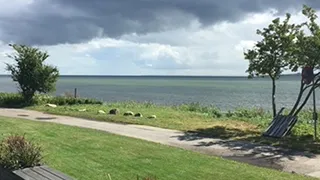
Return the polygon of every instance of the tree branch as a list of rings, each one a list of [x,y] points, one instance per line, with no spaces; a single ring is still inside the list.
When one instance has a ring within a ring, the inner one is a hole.
[[[319,77],[314,83],[314,84],[307,85],[303,90],[304,91],[310,87],[311,87],[315,84],[319,83],[320,79]],[[320,73],[317,73],[318,76]]]
[[[309,91],[304,101],[299,108],[294,114],[294,116],[298,116],[297,115],[305,105],[307,102],[310,96],[314,89],[318,88],[319,86],[320,88],[320,84],[317,84],[313,86]]]
[[[304,91],[304,84],[302,79],[301,78],[300,85],[300,89],[298,97],[294,105],[289,114],[290,117],[294,112],[298,106],[302,97],[302,95]]]

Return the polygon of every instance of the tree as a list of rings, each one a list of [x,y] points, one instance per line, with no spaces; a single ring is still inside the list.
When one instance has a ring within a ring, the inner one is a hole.
[[[302,26],[306,26],[309,31],[310,35],[306,36],[305,31],[300,30],[297,36],[296,46],[295,53],[296,58],[291,59],[289,62],[289,66],[292,71],[295,72],[300,68],[309,67],[315,70],[320,69],[320,27],[316,22],[317,16],[312,8],[305,5],[303,7],[302,13],[307,17],[309,21],[301,24]],[[307,102],[311,94],[315,88],[319,87],[320,79],[320,73],[314,74],[314,82],[310,85],[303,84],[303,80],[301,80],[300,89],[297,100],[289,114],[290,115],[296,116],[301,110]],[[303,93],[310,88],[310,89],[301,105],[298,107],[302,97]]]
[[[300,29],[300,25],[289,24],[289,22],[291,15],[287,13],[286,18],[283,22],[280,22],[280,18],[275,18],[272,22],[268,27],[261,30],[257,30],[258,35],[262,36],[262,40],[258,41],[253,48],[248,50],[244,53],[245,59],[249,61],[249,66],[246,71],[249,75],[248,77],[250,78],[262,76],[270,76],[272,83],[272,108],[273,116],[276,116],[276,105],[275,101],[276,85],[275,81],[278,79],[283,71],[288,69],[288,63],[291,58],[293,58],[293,54],[295,46],[293,46],[296,36]]]
[[[55,84],[59,75],[59,71],[56,67],[45,65],[44,62],[49,56],[46,52],[41,52],[38,48],[30,47],[23,45],[15,45],[17,44],[11,45],[10,46],[16,51],[12,55],[8,55],[8,57],[14,60],[17,64],[6,64],[6,70],[10,72],[12,77],[13,81],[17,82],[19,86],[19,91],[25,99],[26,103],[30,103],[36,92],[43,93],[47,93],[55,90]]]

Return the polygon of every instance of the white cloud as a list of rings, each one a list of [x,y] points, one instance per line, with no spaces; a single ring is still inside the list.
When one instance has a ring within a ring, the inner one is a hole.
[[[275,17],[275,11],[266,11],[268,12],[257,14],[250,14],[242,21],[235,23],[223,22],[210,27],[201,28],[199,23],[195,20],[188,28],[184,28],[156,33],[151,33],[140,36],[134,34],[130,34],[123,36],[119,39],[101,38],[94,39],[86,43],[76,44],[64,44],[53,46],[40,47],[49,52],[50,56],[48,63],[53,64],[59,67],[62,74],[138,74],[193,75],[245,75],[245,71],[247,67],[247,63],[243,58],[243,50],[252,47],[259,38],[256,34],[256,29],[266,27]],[[0,43],[0,73],[4,73],[4,66],[2,62],[8,62],[7,58],[2,55],[10,51],[6,45]],[[304,18],[300,13],[292,16],[293,23],[304,21]]]
[[[34,0],[11,0],[9,4],[7,0],[0,0],[0,5],[1,3],[0,10],[0,17],[3,17],[15,15],[18,13],[20,14],[21,13],[27,12],[29,8],[27,7],[33,4]]]

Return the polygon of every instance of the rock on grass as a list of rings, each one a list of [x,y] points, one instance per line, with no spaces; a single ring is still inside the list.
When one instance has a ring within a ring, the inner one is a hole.
[[[137,113],[133,116],[138,117],[142,117],[144,116],[140,113]]]
[[[109,114],[116,115],[120,113],[120,110],[116,108],[117,109],[111,109],[109,112]]]

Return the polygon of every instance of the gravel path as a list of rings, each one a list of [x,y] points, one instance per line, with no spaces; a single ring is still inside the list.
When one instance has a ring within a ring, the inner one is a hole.
[[[187,134],[183,132],[179,131],[139,125],[128,125],[94,121],[71,117],[46,114],[41,112],[21,109],[8,109],[0,108],[0,116],[19,118],[36,121],[48,122],[99,130],[114,134],[136,138],[167,145],[186,149],[210,155],[219,156],[224,158],[247,163],[258,166],[272,168],[280,170],[302,174],[320,178],[320,156],[309,153],[297,152],[268,146],[264,146],[234,141],[226,141],[219,139],[206,138],[198,137],[192,134]]]

